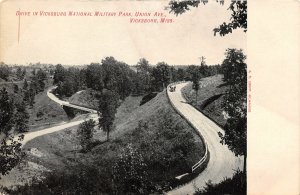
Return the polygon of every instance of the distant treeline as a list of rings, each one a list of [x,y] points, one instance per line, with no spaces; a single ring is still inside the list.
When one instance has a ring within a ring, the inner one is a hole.
[[[191,65],[184,67],[176,68],[176,66],[171,66],[164,62],[159,62],[154,66],[150,65],[148,61],[142,57],[135,66],[130,66],[123,62],[118,61],[113,57],[106,57],[99,63],[92,63],[83,68],[70,67],[66,68],[60,64],[56,65],[54,73],[54,84],[58,86],[56,92],[58,95],[68,97],[80,90],[90,88],[101,92],[105,89],[117,92],[120,96],[121,99],[123,99],[131,94],[137,95],[141,95],[155,91],[161,91],[170,83],[185,80],[192,80],[194,74],[200,75],[200,78],[214,75],[221,72],[221,65],[216,65],[210,66],[201,64],[201,66]]]

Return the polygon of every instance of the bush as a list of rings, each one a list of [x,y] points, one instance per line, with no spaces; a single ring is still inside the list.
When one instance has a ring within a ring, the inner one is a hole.
[[[108,193],[106,192],[111,191],[111,183],[105,174],[95,167],[91,165],[87,166],[83,165],[72,166],[68,171],[72,171],[71,173],[65,172],[64,173],[60,172],[55,172],[47,173],[44,180],[42,181],[35,179],[31,185],[26,184],[25,186],[16,186],[13,190],[5,189],[6,192],[12,195],[21,195],[44,194],[79,194],[99,194],[99,192]]]
[[[90,150],[91,149],[91,145],[94,132],[95,123],[96,122],[92,119],[89,120],[84,122],[80,124],[80,125],[77,131],[78,137],[79,135],[80,145],[82,146],[82,150],[85,152]]]
[[[212,195],[221,194],[240,195],[245,195],[246,193],[246,174],[238,170],[232,178],[225,178],[221,183],[217,184],[212,184],[209,180],[206,184],[206,185],[203,190],[197,190],[194,195]]]
[[[41,111],[38,111],[36,115],[39,119],[41,117],[45,114]]]

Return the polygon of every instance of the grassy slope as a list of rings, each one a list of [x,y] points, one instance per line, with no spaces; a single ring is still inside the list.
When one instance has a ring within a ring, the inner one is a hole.
[[[48,98],[47,93],[48,87],[52,85],[52,81],[50,79],[50,81],[46,83],[46,86],[44,91],[39,93],[35,96],[35,102],[32,108],[29,108],[28,112],[30,117],[29,121],[29,125],[30,131],[37,130],[44,128],[46,128],[63,121],[68,121],[68,119],[67,115],[61,106],[54,102],[50,99]],[[40,114],[38,117],[38,113]]]
[[[45,89],[44,91],[36,95],[35,99],[35,103],[33,107],[28,109],[29,117],[30,115],[28,126],[29,124],[29,131],[35,131],[40,129],[47,128],[63,121],[68,121],[67,115],[62,108],[57,104],[49,99],[46,94],[48,89]],[[21,184],[25,181],[29,180],[32,176],[39,176],[40,172],[44,170],[45,168],[39,165],[41,159],[45,158],[47,160],[55,160],[55,156],[51,156],[51,153],[47,154],[50,156],[42,156],[41,158],[37,158],[33,155],[29,147],[25,146],[28,157],[20,166],[12,170],[10,174],[0,181],[0,185],[9,186],[13,184]],[[0,84],[0,88],[5,87],[10,95],[14,97],[14,101],[22,101],[23,97],[22,91],[23,83],[16,83],[19,87],[19,92],[14,94],[14,85],[9,83]],[[40,146],[49,144],[48,140],[41,137],[41,138],[34,148],[34,150]],[[39,111],[43,111],[44,115],[40,117],[35,116]],[[46,86],[50,86],[52,81],[46,82]],[[22,171],[19,170],[20,167]]]
[[[63,121],[68,121],[68,118],[63,108],[56,103],[51,100],[47,97],[47,88],[52,85],[52,81],[48,80],[47,82],[46,80],[46,86],[44,91],[39,93],[35,96],[35,102],[33,106],[33,108],[27,107],[29,116],[30,116],[28,126],[29,124],[29,131],[33,131],[44,128],[48,127],[51,125],[56,124]],[[23,83],[19,83],[15,84],[18,85],[19,89],[18,93],[14,93],[14,84],[10,83],[0,84],[1,90],[4,86],[8,92],[11,96],[14,96],[14,101],[19,102],[23,101]],[[41,113],[43,115],[38,116],[37,117],[37,113]]]
[[[224,77],[221,75],[218,75],[210,77],[204,78],[200,80],[200,85],[202,84],[203,87],[199,89],[198,94],[197,102],[195,102],[196,100],[196,96],[195,92],[192,88],[192,84],[191,83],[187,85],[187,86],[183,88],[182,92],[187,101],[212,119],[221,126],[223,126],[226,124],[226,120],[224,119],[223,112],[222,103],[224,99],[224,94],[219,97],[217,95],[226,93],[225,92],[227,87],[222,85],[224,84],[224,83],[222,79]],[[215,96],[216,97],[218,98],[208,102],[206,101]]]
[[[85,163],[90,162],[101,170],[106,166],[112,166],[105,164],[115,158],[120,152],[128,143],[132,143],[139,147],[141,147],[142,142],[147,142],[147,138],[142,135],[137,136],[136,128],[140,121],[147,122],[149,125],[148,131],[146,136],[150,136],[161,131],[161,124],[166,117],[166,116],[173,122],[172,127],[180,126],[182,132],[191,132],[194,138],[196,149],[195,149],[187,154],[189,168],[204,155],[204,149],[201,140],[193,130],[175,111],[170,105],[165,92],[159,94],[153,99],[142,106],[138,106],[141,99],[141,97],[127,97],[117,111],[115,123],[115,130],[111,134],[111,142],[105,142],[97,146],[89,154],[77,153],[80,147],[78,143],[76,132],[77,127],[37,138],[29,142],[26,146],[29,154],[28,158],[33,162],[36,162],[50,169],[64,170],[71,165],[77,164],[78,162]],[[180,164],[167,172],[164,177],[168,178],[172,178],[186,172],[179,168]],[[98,140],[105,140],[105,135],[102,131],[98,130],[95,134],[94,138]],[[37,150],[43,154],[41,157],[36,156],[29,152],[33,148],[37,148]],[[158,172],[153,174],[160,177],[162,173],[160,169]],[[163,146],[157,150],[164,150]],[[144,153],[153,152],[145,150]]]
[[[70,103],[84,106],[89,107],[96,109],[98,104],[98,103],[95,96],[97,95],[97,92],[91,89],[85,89],[87,90],[83,90],[76,93],[70,97],[69,97],[67,101],[71,102]]]

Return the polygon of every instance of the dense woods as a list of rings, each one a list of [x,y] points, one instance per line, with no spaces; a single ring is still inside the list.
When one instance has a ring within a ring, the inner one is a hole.
[[[99,63],[92,63],[83,68],[77,68],[73,67],[69,68],[65,68],[61,65],[56,65],[54,73],[54,80],[53,84],[57,85],[56,93],[58,93],[61,97],[65,96],[68,97],[80,90],[88,88],[101,92],[105,89],[116,92],[123,101],[128,95],[141,95],[157,91],[162,91],[169,83],[178,81],[187,80],[192,81],[196,73],[198,79],[217,74],[221,72],[221,65],[216,65],[212,66],[204,65],[199,66],[193,65],[187,66],[171,66],[164,62],[160,62],[155,65],[150,65],[146,59],[142,58],[139,60],[135,66],[130,66],[123,62],[118,61],[112,57],[106,57]]]
[[[0,170],[2,175],[6,175],[11,169],[18,165],[25,153],[21,151],[21,142],[23,139],[23,133],[27,132],[29,129],[28,125],[29,117],[28,109],[33,106],[35,97],[35,95],[43,91],[45,87],[45,83],[47,79],[47,73],[43,70],[30,67],[31,71],[27,71],[25,67],[12,67],[1,63],[0,68],[0,78],[1,80],[0,84],[4,83],[0,91],[0,138],[1,142],[0,149]]]
[[[13,99],[9,97],[9,94],[4,87],[0,92],[0,137],[1,141],[0,150],[0,171],[1,175],[5,175],[20,162],[24,154],[21,150],[21,145],[20,141],[24,138],[21,134],[16,141],[14,138],[16,133],[21,133],[27,130],[27,125],[26,121],[28,120],[28,115],[26,111],[23,106],[19,104],[15,104]]]

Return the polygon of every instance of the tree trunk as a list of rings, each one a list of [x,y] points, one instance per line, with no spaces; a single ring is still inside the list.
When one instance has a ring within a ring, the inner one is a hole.
[[[246,163],[247,159],[247,154],[245,154],[244,157],[244,164],[243,171],[246,175],[247,168],[246,170],[247,161]]]
[[[198,90],[196,90],[196,104],[195,105],[197,109],[197,102]]]
[[[243,173],[241,180],[241,186],[243,190],[244,188],[247,193],[247,166],[246,168],[247,162],[247,154],[245,154],[244,157],[244,164],[243,171],[242,175]]]
[[[107,141],[109,141],[109,134],[110,130],[111,129],[107,128]]]

